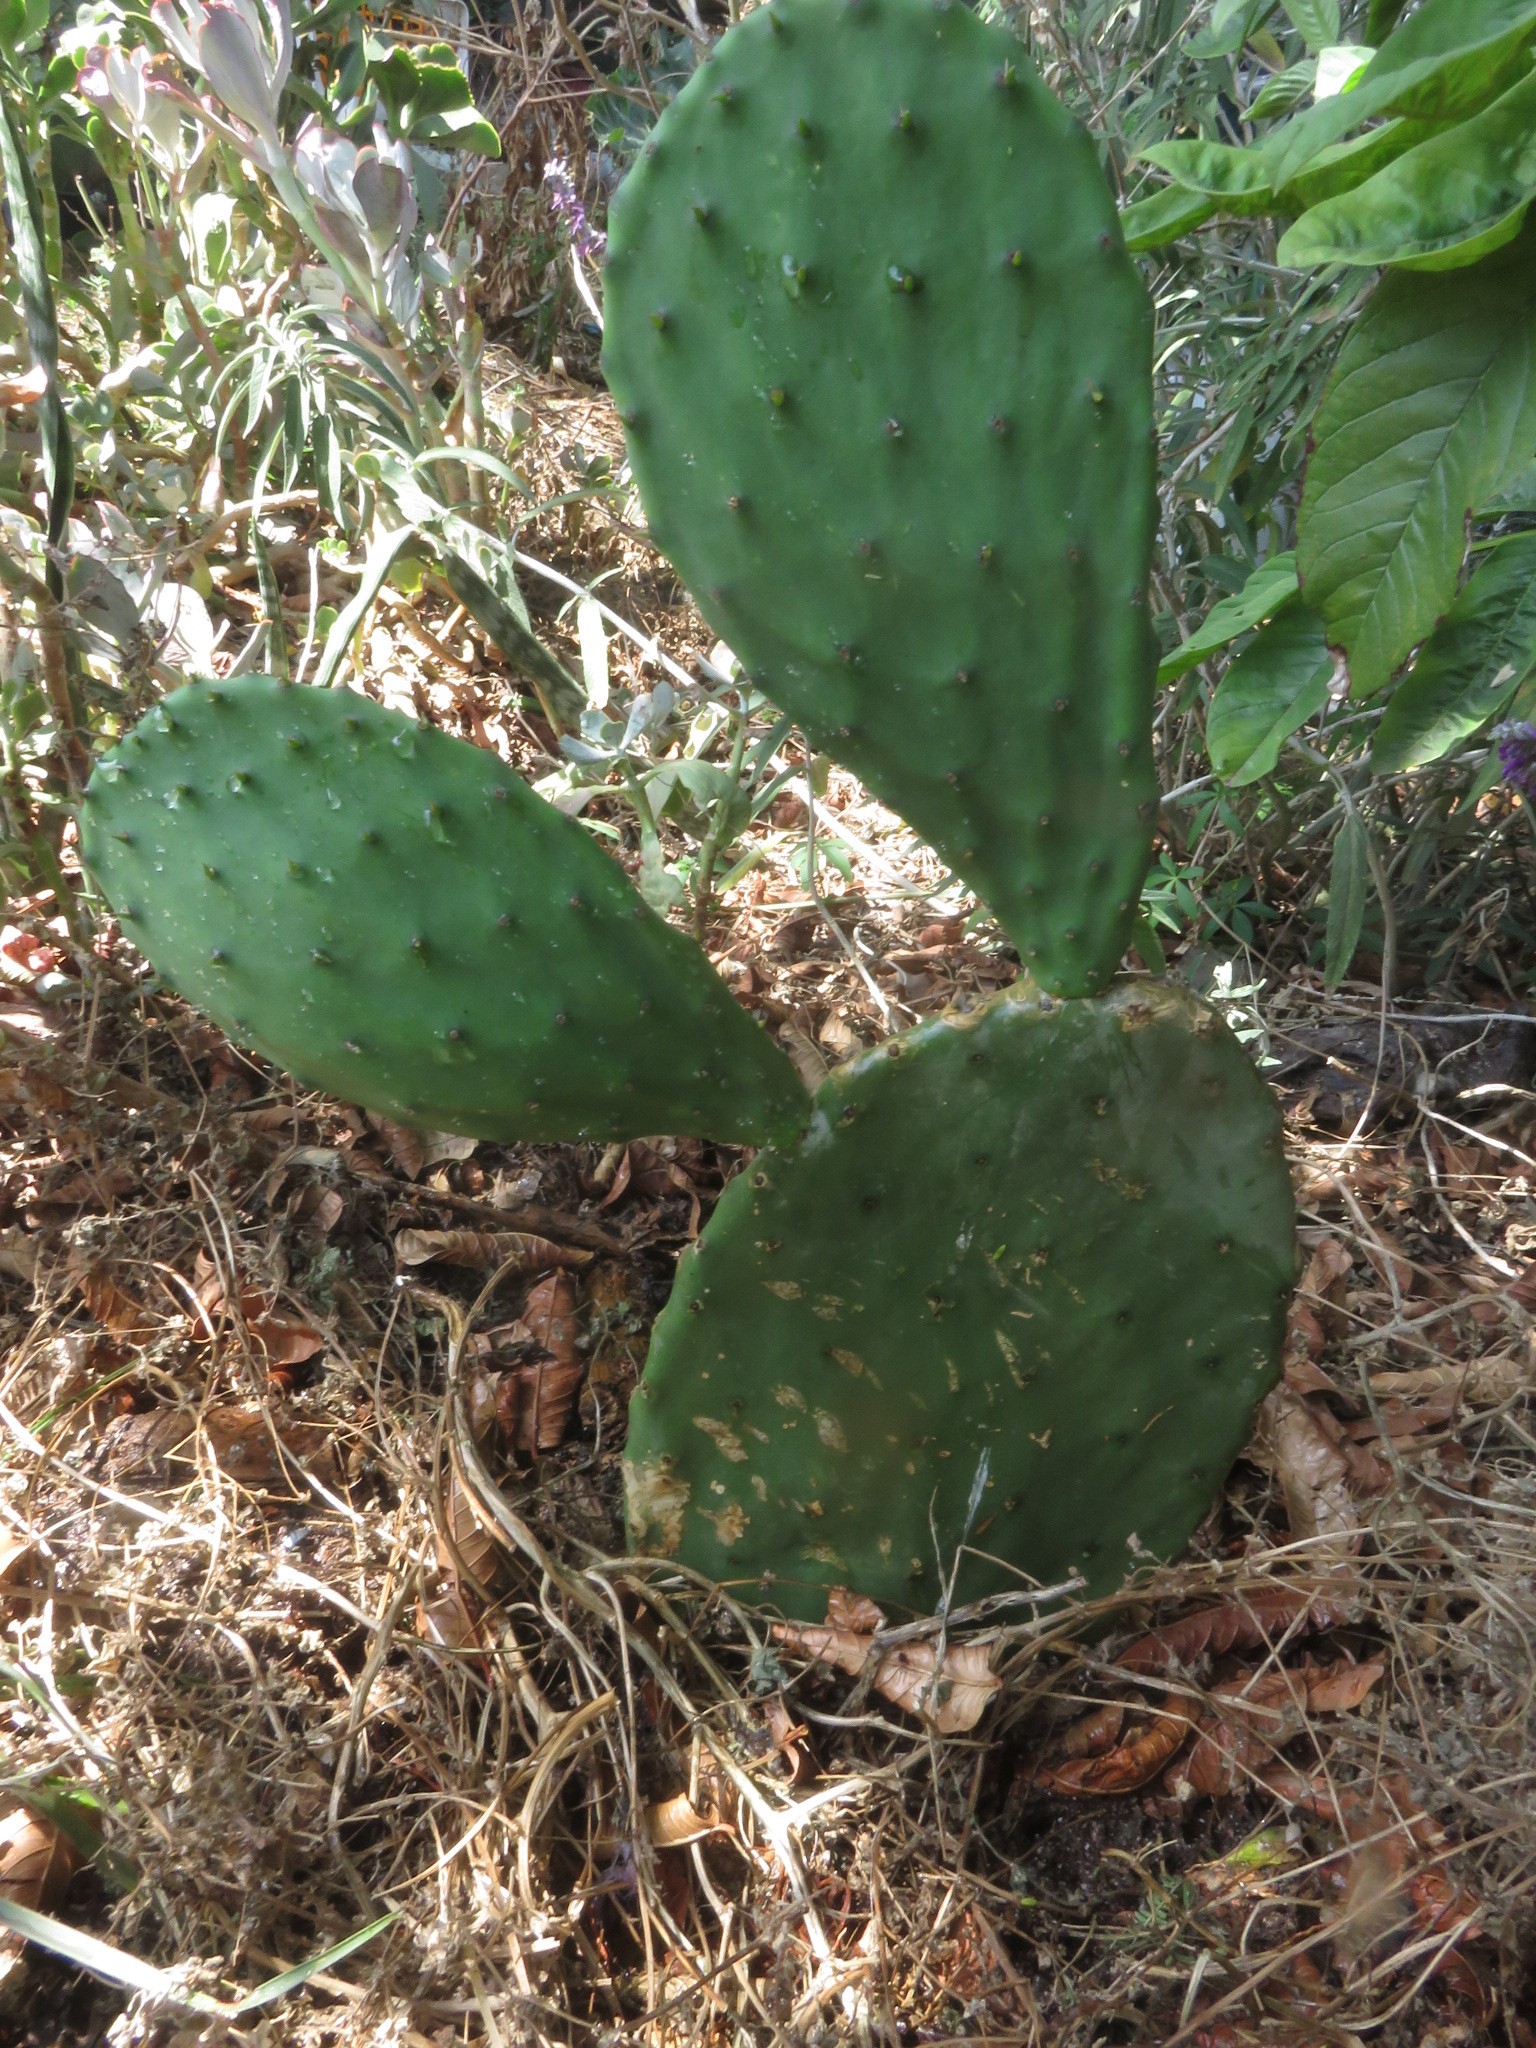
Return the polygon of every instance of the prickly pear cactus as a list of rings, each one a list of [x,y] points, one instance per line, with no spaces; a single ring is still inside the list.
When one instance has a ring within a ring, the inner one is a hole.
[[[1293,1261],[1293,1203],[1275,1101],[1224,1024],[1183,992],[1132,983],[1092,1002],[1007,991],[968,1017],[925,1024],[841,1070],[822,1089],[806,1135],[787,1149],[764,1150],[731,1185],[697,1246],[685,1256],[631,1410],[626,1476],[632,1545],[728,1582],[771,1581],[771,1598],[792,1613],[819,1614],[818,1590],[835,1583],[926,1611],[934,1606],[963,1543],[956,1598],[1082,1573],[1092,1594],[1110,1590],[1141,1560],[1177,1553],[1206,1511],[1277,1370]]]
[[[349,691],[299,688],[253,678],[177,690],[98,765],[80,815],[84,859],[135,941],[161,974],[232,1033],[309,1083],[412,1124],[508,1140],[614,1139],[661,1131],[749,1141],[799,1127],[808,1103],[791,1064],[731,1000],[697,948],[654,916],[583,830],[534,795],[496,756],[394,714]]]
[[[758,684],[927,838],[987,898],[1047,990],[1077,995],[1105,985],[1126,945],[1148,857],[1155,794],[1149,733],[1154,661],[1145,599],[1155,518],[1150,304],[1123,243],[1093,143],[1046,90],[1011,37],[947,0],[772,0],[730,31],[665,114],[611,208],[604,366],[627,423],[630,456],[657,541]]]

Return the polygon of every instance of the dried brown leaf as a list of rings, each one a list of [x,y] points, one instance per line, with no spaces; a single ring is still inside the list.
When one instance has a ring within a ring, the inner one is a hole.
[[[59,1904],[83,1858],[61,1830],[19,1805],[0,1815],[0,1895],[12,1903],[34,1911],[49,1912]]]
[[[1124,1702],[1109,1702],[1096,1707],[1058,1732],[1049,1745],[1048,1763],[1053,1765],[1076,1759],[1103,1755],[1113,1748],[1120,1738],[1127,1710]]]
[[[1344,1559],[1354,1555],[1362,1539],[1361,1520],[1352,1491],[1350,1463],[1312,1406],[1282,1385],[1268,1396],[1261,1411],[1259,1441],[1266,1450],[1284,1496],[1292,1539],[1310,1544],[1314,1557]]]
[[[645,1836],[654,1848],[679,1848],[717,1833],[729,1835],[732,1831],[717,1819],[707,1819],[697,1811],[686,1793],[680,1793],[667,1799],[647,1805],[642,1814]]]
[[[1150,1724],[1138,1727],[1129,1738],[1101,1755],[1078,1758],[1040,1771],[1035,1781],[1042,1789],[1072,1796],[1120,1794],[1141,1788],[1163,1770],[1187,1739],[1195,1722],[1183,1712],[1171,1712],[1158,1715]]]
[[[181,1409],[161,1408],[117,1418],[103,1433],[103,1455],[116,1482],[185,1485],[193,1475],[200,1453],[210,1455],[221,1471],[247,1488],[293,1487],[288,1461],[297,1460],[322,1477],[334,1478],[334,1461],[329,1430],[319,1424],[291,1423],[278,1428],[261,1405],[214,1405],[197,1414]]]
[[[1335,1593],[1296,1588],[1261,1591],[1242,1601],[1231,1601],[1184,1616],[1134,1641],[1114,1658],[1119,1667],[1136,1672],[1160,1672],[1175,1667],[1193,1667],[1201,1658],[1221,1656],[1235,1649],[1269,1648],[1289,1635],[1321,1632],[1345,1623],[1351,1612]]]
[[[140,1301],[121,1287],[102,1270],[82,1268],[72,1275],[87,1308],[96,1321],[113,1335],[136,1343],[147,1343],[158,1333],[162,1323],[148,1311]]]
[[[990,1668],[991,1646],[980,1642],[947,1646],[941,1660],[934,1642],[922,1640],[894,1646],[882,1654],[870,1681],[876,1691],[896,1705],[924,1720],[938,1733],[962,1733],[974,1727],[1002,1682]],[[774,1640],[793,1651],[857,1677],[862,1672],[875,1648],[873,1636],[848,1627],[775,1622],[771,1630]],[[843,1612],[880,1614],[871,1603],[849,1596]]]
[[[577,1268],[591,1263],[593,1252],[560,1245],[545,1237],[523,1233],[480,1232],[467,1229],[423,1230],[406,1228],[398,1232],[394,1240],[397,1263],[408,1267],[432,1262],[488,1271],[512,1260],[511,1272],[545,1272],[552,1268]]]

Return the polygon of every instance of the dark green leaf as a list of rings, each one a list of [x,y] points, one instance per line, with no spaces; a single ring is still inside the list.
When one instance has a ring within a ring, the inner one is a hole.
[[[1250,120],[1270,119],[1288,112],[1311,95],[1317,76],[1316,58],[1308,58],[1269,79],[1248,110]]]
[[[1187,49],[1190,56],[1200,59],[1236,54],[1241,48],[1252,25],[1262,12],[1267,11],[1264,0],[1215,0],[1207,26],[1188,41]]]
[[[1340,0],[1282,0],[1285,12],[1311,52],[1316,53],[1328,46],[1339,44],[1341,29]]]
[[[1265,562],[1253,571],[1240,591],[1216,604],[1196,633],[1162,659],[1156,676],[1160,685],[1174,681],[1206,657],[1224,647],[1286,606],[1298,591],[1295,553],[1287,552]]]
[[[1211,703],[1206,728],[1207,747],[1215,772],[1232,787],[1246,785],[1274,771],[1283,744],[1326,704],[1335,668],[1321,621],[1308,609],[1295,604],[1269,623],[1230,665]]]
[[[1334,843],[1330,867],[1329,895],[1325,942],[1325,985],[1330,989],[1336,988],[1348,972],[1360,940],[1363,927],[1369,864],[1366,830],[1351,807]]]
[[[1459,594],[1422,649],[1411,672],[1395,689],[1372,746],[1372,768],[1378,772],[1414,768],[1442,759],[1503,710],[1536,663],[1536,533],[1526,533],[1500,543]]]
[[[1260,147],[1242,148],[1196,140],[1178,140],[1155,144],[1140,152],[1144,160],[1163,170],[1181,186],[1216,200],[1224,213],[1243,215],[1265,213],[1273,203],[1269,171]]]
[[[1317,417],[1299,519],[1298,556],[1303,592],[1328,625],[1330,641],[1346,653],[1355,695],[1379,691],[1450,603],[1463,558],[1465,517],[1527,460],[1536,440],[1536,235],[1529,227],[1514,245],[1476,267],[1450,276],[1397,273],[1384,280],[1351,330]]]
[[[1325,100],[1293,119],[1266,144],[1275,188],[1286,186],[1318,153],[1384,113],[1430,120],[1451,120],[1474,113],[1498,96],[1524,69],[1522,50],[1536,32],[1536,0],[1425,0],[1413,16],[1393,32],[1346,92]]]
[[[41,200],[22,136],[8,99],[0,98],[0,173],[8,202],[16,277],[30,347],[35,363],[46,372],[48,383],[38,408],[47,507],[47,533],[51,549],[58,549],[63,541],[74,493],[74,447],[60,393],[58,371],[59,338]],[[60,565],[50,556],[45,573],[49,591],[56,599],[63,596],[63,580]]]
[[[1479,115],[1414,147],[1350,192],[1314,208],[1290,229],[1278,249],[1281,262],[1298,268],[1331,262],[1373,266],[1436,259],[1447,266],[1471,263],[1516,235],[1526,208],[1536,193],[1536,75],[1535,71]]]
[[[1216,212],[1215,202],[1202,195],[1175,184],[1122,208],[1119,218],[1127,249],[1134,254],[1160,248],[1203,226]]]

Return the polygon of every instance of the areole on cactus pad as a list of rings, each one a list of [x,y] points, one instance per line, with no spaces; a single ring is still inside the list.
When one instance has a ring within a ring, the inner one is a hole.
[[[852,767],[986,897],[1043,987],[1078,995],[1105,985],[1127,945],[1149,853],[1155,798],[1149,729],[1155,660],[1145,598],[1155,520],[1150,307],[1090,139],[1037,79],[1017,42],[964,7],[925,0],[772,0],[731,30],[665,113],[611,207],[603,354],[653,535],[760,688],[798,719],[816,746]]]
[[[674,1132],[751,1141],[803,1123],[808,1101],[791,1063],[733,1001],[696,947],[651,912],[584,829],[538,797],[494,755],[345,691],[303,688],[259,677],[179,689],[97,766],[82,812],[82,853],[133,938],[159,971],[232,1033],[308,1082],[408,1123],[485,1137],[567,1140]]]
[[[499,759],[348,693],[250,679],[182,689],[101,762],[82,813],[83,855],[151,963],[234,1034],[307,1080],[408,1122],[508,1139],[613,1138],[672,1131],[761,1144],[683,1262],[632,1406],[625,1478],[633,1546],[810,1615],[831,1583],[919,1609],[1076,1573],[1095,1594],[1189,1539],[1276,1373],[1293,1261],[1293,1213],[1274,1099],[1225,1025],[1187,993],[1141,981],[1113,987],[1150,847],[1152,658],[1144,598],[1152,526],[1149,311],[1091,147],[998,28],[931,0],[771,0],[730,32],[673,106],[613,208],[607,358],[654,529],[759,683],[988,894],[1034,976],[968,1014],[929,1021],[833,1074],[811,1104],[782,1053],[733,1003],[699,951],[653,916],[581,826],[542,802]]]
[[[766,1594],[789,1612],[816,1616],[832,1583],[927,1611],[953,1583],[957,1600],[1080,1574],[1092,1594],[1110,1590],[1141,1563],[1178,1552],[1206,1511],[1276,1373],[1293,1273],[1293,1202],[1274,1098],[1225,1024],[1183,991],[1131,982],[1098,999],[1061,1002],[1027,988],[1005,991],[971,1015],[924,1024],[837,1071],[817,1096],[810,1129],[791,1146],[762,1151],[730,1187],[680,1271],[632,1405],[625,1480],[634,1547]]]

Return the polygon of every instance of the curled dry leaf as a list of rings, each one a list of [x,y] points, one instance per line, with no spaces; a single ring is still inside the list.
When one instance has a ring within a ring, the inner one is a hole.
[[[1307,1666],[1228,1680],[1215,1687],[1199,1719],[1198,1734],[1189,1754],[1169,1771],[1169,1789],[1177,1795],[1220,1796],[1246,1779],[1257,1777],[1279,1759],[1279,1753],[1303,1730],[1309,1713],[1343,1712],[1359,1704],[1382,1677],[1385,1666],[1379,1661],[1359,1665],[1344,1660],[1325,1666]]]
[[[103,1271],[81,1267],[72,1276],[89,1312],[99,1324],[113,1335],[131,1342],[148,1343],[162,1328],[161,1320],[150,1313],[139,1300],[123,1289]]]
[[[309,1360],[324,1348],[325,1337],[304,1318],[277,1311],[273,1294],[255,1285],[241,1285],[238,1296],[238,1310],[252,1345],[269,1368],[291,1367]],[[209,1320],[195,1324],[193,1333],[200,1342],[211,1342],[210,1329],[216,1333],[231,1303],[222,1272],[201,1253],[194,1269],[194,1292]]]
[[[567,1273],[559,1272],[540,1280],[530,1289],[522,1319],[533,1341],[542,1346],[547,1356],[514,1369],[504,1377],[497,1411],[513,1444],[526,1454],[557,1448],[564,1438],[585,1367],[575,1344],[580,1327],[576,1312],[575,1285]]]
[[[1119,1740],[1127,1711],[1125,1702],[1109,1702],[1098,1706],[1060,1730],[1050,1744],[1046,1763],[1051,1766],[1072,1760],[1103,1755],[1113,1748]]]
[[[874,1689],[893,1704],[921,1719],[938,1734],[964,1733],[975,1726],[1002,1682],[990,1668],[992,1645],[978,1642],[946,1645],[941,1659],[934,1641],[926,1639],[896,1645],[880,1654],[871,1679]],[[775,1641],[796,1652],[855,1676],[862,1674],[876,1649],[875,1634],[885,1616],[873,1603],[842,1588],[832,1588],[828,1596],[829,1622],[825,1625],[774,1622],[771,1632]]]
[[[1242,1601],[1232,1601],[1185,1616],[1135,1640],[1113,1660],[1123,1669],[1139,1672],[1161,1672],[1176,1667],[1190,1668],[1206,1657],[1217,1657],[1236,1649],[1269,1648],[1288,1636],[1323,1632],[1348,1622],[1352,1610],[1335,1593],[1291,1588],[1262,1590]]]
[[[167,1407],[120,1417],[109,1425],[103,1437],[103,1455],[112,1478],[120,1484],[186,1485],[194,1475],[201,1455],[209,1456],[226,1476],[249,1488],[279,1487],[289,1492],[302,1482],[289,1466],[294,1460],[327,1481],[334,1481],[335,1469],[329,1431],[318,1424],[290,1423],[278,1428],[265,1409],[254,1403],[209,1406],[199,1414]]]
[[[49,1912],[60,1903],[82,1859],[79,1852],[59,1829],[20,1805],[0,1815],[0,1897],[34,1911]]]
[[[1182,1747],[1194,1724],[1189,1715],[1179,1711],[1160,1714],[1103,1754],[1080,1757],[1039,1771],[1034,1782],[1043,1790],[1070,1795],[1112,1795],[1136,1790],[1150,1782]]]
[[[1311,1405],[1282,1385],[1267,1397],[1261,1411],[1258,1441],[1281,1485],[1292,1539],[1309,1545],[1315,1559],[1345,1561],[1356,1553],[1362,1539],[1361,1520],[1352,1491],[1350,1463]]]
[[[732,1830],[718,1819],[707,1819],[697,1811],[686,1793],[679,1794],[647,1806],[642,1814],[645,1836],[654,1848],[679,1848],[715,1834],[731,1835]]]
[[[577,1268],[591,1263],[593,1252],[560,1245],[547,1238],[524,1233],[479,1232],[467,1229],[421,1230],[407,1228],[397,1233],[394,1243],[397,1262],[404,1267],[438,1263],[490,1271],[510,1261],[516,1262],[508,1270],[518,1273],[545,1272],[553,1268]]]

